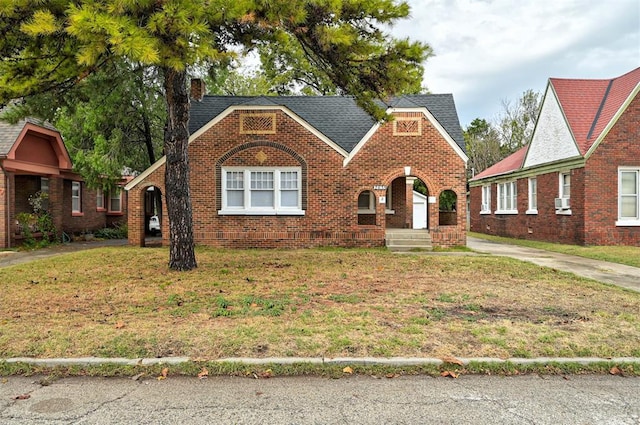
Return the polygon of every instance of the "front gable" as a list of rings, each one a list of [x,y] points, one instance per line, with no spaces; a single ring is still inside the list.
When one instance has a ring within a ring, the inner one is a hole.
[[[548,84],[543,103],[536,126],[523,166],[525,168],[543,164],[550,163],[580,156],[580,153],[554,90],[551,84]]]
[[[71,160],[60,135],[57,131],[35,125],[31,123],[26,123],[3,161],[3,166],[6,170],[13,171],[22,171],[53,175],[58,175],[64,171],[71,171],[72,167]]]

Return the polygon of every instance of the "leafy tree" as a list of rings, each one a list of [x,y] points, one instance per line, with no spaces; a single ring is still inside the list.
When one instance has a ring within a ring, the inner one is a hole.
[[[170,267],[179,271],[197,268],[194,247],[191,200],[189,182],[188,138],[189,102],[187,84],[189,67],[224,58],[231,44],[253,48],[258,43],[277,43],[287,35],[293,37],[311,63],[332,81],[341,92],[354,94],[359,104],[377,119],[385,119],[384,109],[375,106],[375,101],[405,90],[423,77],[421,65],[430,49],[425,44],[393,39],[381,29],[409,15],[409,4],[392,0],[272,0],[116,0],[94,1],[44,0],[35,3],[29,0],[15,0],[0,4],[0,105],[11,99],[46,91],[59,92],[75,85],[113,61],[124,59],[136,63],[159,66],[167,105],[167,122],[164,136],[166,197],[170,234]]]
[[[50,92],[37,94],[21,100],[6,112],[2,118],[12,121],[29,116],[36,116],[52,122],[61,133],[71,156],[75,170],[81,174],[90,187],[101,187],[106,190],[112,189],[121,177],[123,169],[142,171],[155,162],[157,152],[161,152],[163,139],[162,133],[166,117],[166,107],[156,67],[146,67],[124,61],[116,61],[108,64],[102,69],[86,78],[84,82],[54,96]]]
[[[503,150],[504,157],[515,152],[525,145],[530,142],[536,123],[540,107],[541,96],[539,92],[535,92],[530,89],[525,91],[519,99],[514,103],[508,100],[502,100],[503,112],[499,117],[497,123],[497,129],[499,133]]]
[[[469,159],[467,168],[470,174],[468,177],[473,177],[473,174],[478,173],[489,167],[502,159],[503,157],[499,135],[493,126],[484,119],[476,118],[471,123],[463,132],[467,154]]]

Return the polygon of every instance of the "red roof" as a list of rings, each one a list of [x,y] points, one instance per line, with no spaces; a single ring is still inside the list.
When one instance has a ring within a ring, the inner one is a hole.
[[[501,175],[517,170],[521,168],[527,151],[528,145],[523,147],[514,153],[478,174],[470,180],[475,180],[487,177]]]
[[[585,155],[607,126],[640,81],[640,67],[619,77],[612,79],[587,80],[583,79],[567,79],[551,78],[550,83],[554,90],[582,155]]]

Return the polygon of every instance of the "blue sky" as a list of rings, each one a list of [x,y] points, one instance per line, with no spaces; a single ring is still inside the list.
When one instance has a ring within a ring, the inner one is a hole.
[[[393,28],[392,33],[397,37],[408,37],[428,43],[437,55],[429,59],[425,65],[425,84],[432,93],[453,93],[461,123],[464,128],[476,117],[492,120],[502,111],[502,100],[516,101],[526,89],[543,92],[550,77],[571,78],[613,78],[640,66],[640,0],[488,0],[407,0],[411,7],[412,17]]]

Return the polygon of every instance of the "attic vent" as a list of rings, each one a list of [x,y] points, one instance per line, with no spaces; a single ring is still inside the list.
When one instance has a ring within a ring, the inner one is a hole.
[[[422,122],[421,118],[417,117],[396,117],[393,123],[393,134],[397,136],[416,136],[422,134]]]
[[[276,134],[276,113],[261,113],[259,114],[240,114],[240,134]]]

